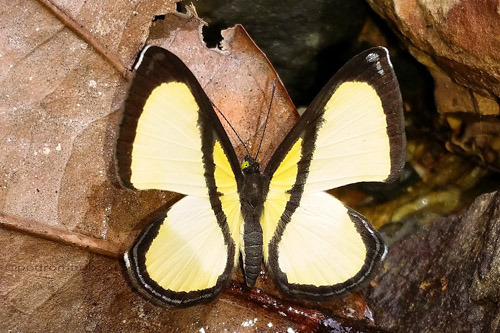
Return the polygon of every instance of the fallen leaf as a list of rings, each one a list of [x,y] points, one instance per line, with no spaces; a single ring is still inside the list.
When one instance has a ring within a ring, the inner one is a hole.
[[[253,156],[255,156],[261,139],[263,139],[259,162],[265,167],[274,151],[298,119],[298,115],[280,79],[269,61],[248,35],[242,26],[238,25],[222,32],[224,38],[220,48],[208,49],[202,40],[200,20],[196,16],[190,17],[180,14],[168,16],[165,20],[156,21],[152,26],[148,43],[164,47],[178,56],[195,75],[210,99],[232,125]],[[228,134],[240,160],[244,158],[246,154],[244,147],[226,121],[219,113],[220,120]],[[271,103],[272,86],[274,79],[278,83]],[[262,137],[266,121],[268,121],[266,131]],[[269,119],[265,119],[270,106]]]
[[[308,329],[335,322],[328,313],[334,303],[339,316],[356,318],[371,323],[364,304],[357,298],[326,303],[324,312],[303,307],[283,300],[264,278],[258,286],[266,291],[259,300],[234,291],[238,284],[212,303],[183,310],[167,310],[154,306],[132,291],[126,280],[118,258],[151,216],[168,207],[181,197],[177,194],[157,191],[134,192],[120,188],[116,178],[113,156],[120,114],[132,66],[149,33],[148,43],[160,44],[179,55],[196,75],[214,104],[222,111],[253,154],[257,151],[264,127],[274,79],[277,85],[259,159],[265,165],[275,149],[298,118],[294,107],[270,63],[251,40],[241,26],[225,31],[222,49],[207,49],[202,41],[200,20],[195,16],[172,14],[150,26],[153,16],[174,11],[175,2],[155,1],[117,2],[32,0],[10,2],[2,8],[1,18],[4,23],[0,37],[0,137],[1,144],[0,223],[0,241],[5,245],[0,252],[1,301],[0,330],[48,330],[90,331],[137,330],[161,331],[165,328],[195,331],[203,329],[266,330]],[[244,148],[226,122],[221,119],[241,159],[244,154]],[[285,312],[279,307],[265,310],[270,304],[281,305]],[[101,253],[113,258],[108,258],[91,252]]]
[[[114,212],[110,209],[113,201],[128,207],[128,214],[139,220],[167,202],[162,193],[133,194],[112,185],[110,179],[113,151],[111,142],[120,107],[126,91],[127,81],[123,79],[122,68],[130,68],[137,52],[138,44],[144,43],[152,16],[175,8],[174,2],[167,5],[164,1],[128,3],[114,4],[112,9],[103,7],[99,1],[85,1],[57,4],[46,1],[19,1],[3,9],[5,23],[0,39],[0,74],[0,99],[4,102],[1,107],[0,135],[2,160],[0,166],[1,174],[0,203],[2,224],[61,240],[71,232],[108,241],[116,248],[123,244],[122,235],[109,231]],[[103,48],[122,61],[119,69],[106,56],[95,51]],[[97,202],[93,192],[108,189],[107,200]],[[111,23],[101,18],[111,14],[120,18]],[[93,39],[83,40],[84,35],[90,35]],[[149,205],[152,196],[159,199]],[[61,20],[55,15],[65,15]],[[137,30],[139,24],[144,27]]]

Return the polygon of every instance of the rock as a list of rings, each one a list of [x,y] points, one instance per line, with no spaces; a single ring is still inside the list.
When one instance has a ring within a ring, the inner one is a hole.
[[[393,26],[394,30],[414,57],[428,68],[435,81],[434,88],[434,97],[438,111],[445,116],[453,130],[448,148],[478,157],[482,162],[496,167],[500,167],[500,159],[497,152],[491,156],[490,150],[500,147],[499,136],[488,133],[465,138],[460,133],[468,130],[470,119],[461,119],[465,112],[477,117],[500,114],[498,99],[500,95],[500,21],[500,5],[493,1],[454,0],[450,1],[412,0],[393,1],[367,0],[372,8]],[[496,126],[500,123],[496,116],[493,120]]]
[[[500,37],[497,33],[500,29],[500,9],[495,2],[485,1],[460,0],[440,2],[421,0],[386,1],[368,0],[373,9],[380,15],[394,24],[400,37],[415,57],[422,63],[428,67],[436,81],[436,97],[439,111],[444,113],[457,111],[476,112],[483,114],[499,114],[499,107],[495,100],[500,94]]]
[[[500,328],[500,318],[497,305],[500,300],[500,226],[500,194],[496,192],[479,196],[465,212],[438,220],[427,229],[408,237],[392,246],[384,263],[384,269],[372,282],[373,287],[365,294],[376,315],[375,319],[380,328],[392,331],[419,332],[497,332]]]

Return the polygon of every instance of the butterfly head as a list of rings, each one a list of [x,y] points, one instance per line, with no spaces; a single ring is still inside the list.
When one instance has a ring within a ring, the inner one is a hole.
[[[247,155],[241,164],[241,171],[242,169],[243,173],[248,174],[256,173],[260,171],[259,167],[259,163],[253,158],[251,156]]]

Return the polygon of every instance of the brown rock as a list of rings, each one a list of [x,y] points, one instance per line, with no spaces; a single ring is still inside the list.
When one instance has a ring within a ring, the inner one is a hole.
[[[378,286],[368,294],[368,299],[373,303],[375,311],[380,317],[375,319],[381,327],[390,331],[419,332],[496,332],[500,329],[499,324],[498,303],[500,299],[500,241],[500,194],[496,192],[480,196],[464,213],[441,219],[431,225],[428,229],[407,238],[392,246],[384,264],[385,272],[380,275],[371,283]]]
[[[437,110],[445,116],[453,130],[450,139],[449,149],[474,156],[482,162],[497,168],[500,164],[500,159],[497,153],[491,154],[493,147],[500,146],[497,134],[493,136],[478,134],[466,143],[456,130],[467,128],[469,119],[462,119],[463,113],[471,113],[476,117],[500,114],[498,99],[500,95],[500,34],[500,6],[494,1],[455,0],[451,1],[408,0],[398,1],[389,1],[369,0],[368,2],[376,12],[395,26],[395,31],[413,56],[428,68],[435,81],[434,88],[434,96]],[[498,118],[493,121],[499,124]],[[454,117],[451,121],[448,116]]]
[[[439,111],[443,113],[460,111],[473,112],[484,114],[499,114],[498,104],[494,100],[500,93],[500,37],[497,33],[500,29],[500,18],[499,9],[496,3],[489,1],[480,2],[471,0],[438,2],[421,0],[386,1],[368,0],[372,8],[395,25],[398,33],[413,55],[422,63],[428,67],[436,82],[436,100]]]

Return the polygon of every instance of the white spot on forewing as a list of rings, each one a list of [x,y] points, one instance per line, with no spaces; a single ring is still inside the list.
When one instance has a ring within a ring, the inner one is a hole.
[[[369,53],[366,57],[365,59],[369,62],[375,62],[379,60],[380,58],[378,54],[374,53]]]
[[[365,59],[369,62],[371,63],[375,63],[376,71],[377,69],[378,74],[383,75],[384,75],[384,71],[380,62],[380,56],[376,53],[369,53],[366,57]]]
[[[139,59],[136,64],[134,69],[137,69],[140,65],[142,62],[144,55],[148,48],[152,46],[153,45],[147,45],[142,51],[139,57]]]
[[[94,80],[90,80],[89,83],[89,87],[94,88],[97,86],[97,82]]]
[[[380,56],[376,53],[369,53],[366,57],[365,59],[369,62],[371,63],[375,63],[376,71],[377,69],[378,74],[383,75],[384,75],[384,71],[380,62]]]
[[[289,327],[287,330],[287,333],[295,333],[295,330],[294,329]]]

